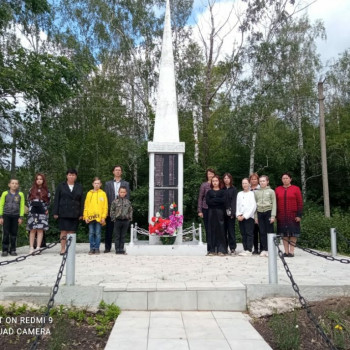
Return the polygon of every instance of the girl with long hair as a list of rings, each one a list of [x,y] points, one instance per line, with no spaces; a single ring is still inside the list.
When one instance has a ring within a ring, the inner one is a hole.
[[[30,253],[34,253],[34,247],[35,235],[37,239],[36,250],[40,249],[43,238],[44,232],[49,229],[48,218],[49,220],[49,214],[48,210],[50,201],[50,193],[48,190],[45,176],[41,173],[37,173],[35,177],[27,198],[28,202],[28,215],[27,228],[30,232],[29,237]]]

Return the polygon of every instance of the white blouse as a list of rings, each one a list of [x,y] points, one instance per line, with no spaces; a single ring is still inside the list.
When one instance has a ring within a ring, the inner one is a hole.
[[[243,215],[245,219],[253,218],[254,220],[254,214],[256,210],[256,203],[254,193],[253,191],[243,192],[245,191],[240,191],[237,196],[236,211],[236,217]]]

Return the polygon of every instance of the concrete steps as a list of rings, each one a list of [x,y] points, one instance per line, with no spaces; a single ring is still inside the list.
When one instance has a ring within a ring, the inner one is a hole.
[[[143,283],[105,283],[99,286],[90,286],[87,288],[83,286],[61,286],[55,300],[57,304],[69,304],[85,306],[97,306],[101,300],[118,305],[123,310],[155,311],[160,310],[198,311],[202,310],[213,311],[245,311],[247,307],[246,288],[241,282],[185,282]]]

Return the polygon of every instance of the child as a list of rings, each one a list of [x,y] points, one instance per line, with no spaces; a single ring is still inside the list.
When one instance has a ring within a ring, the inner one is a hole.
[[[10,190],[2,193],[0,200],[0,225],[3,225],[2,255],[3,256],[8,256],[9,252],[13,256],[17,256],[16,249],[16,242],[18,230],[18,224],[22,224],[23,220],[25,203],[24,194],[18,190],[19,188],[19,181],[16,179],[11,179],[8,184]]]
[[[268,256],[267,234],[274,232],[273,224],[275,219],[276,213],[276,199],[275,192],[269,186],[269,179],[267,175],[263,175],[259,177],[260,189],[254,192],[255,197],[257,205],[257,210],[255,214],[255,222],[258,223],[259,227],[261,243],[261,250],[260,257]]]
[[[85,200],[84,211],[84,221],[88,224],[89,228],[89,234],[90,248],[89,255],[96,254],[100,254],[101,229],[102,225],[105,225],[105,221],[108,213],[108,203],[106,193],[100,189],[102,184],[101,180],[97,177],[95,177],[92,184],[94,188],[88,192]]]
[[[120,186],[119,191],[119,196],[112,202],[110,212],[111,221],[115,222],[114,223],[114,231],[116,239],[115,246],[116,254],[126,254],[124,249],[124,245],[125,237],[129,224],[132,220],[133,210],[130,201],[126,198],[127,194],[127,190],[125,186]]]

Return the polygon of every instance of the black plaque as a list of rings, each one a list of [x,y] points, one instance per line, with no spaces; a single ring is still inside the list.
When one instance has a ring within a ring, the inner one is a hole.
[[[178,187],[178,154],[155,154],[155,188],[164,187]]]
[[[168,217],[170,213],[170,209],[169,208],[170,204],[174,203],[178,204],[178,154],[155,154],[155,172],[154,209],[154,214],[160,210],[160,206],[164,205],[164,209],[162,213],[164,217]]]

